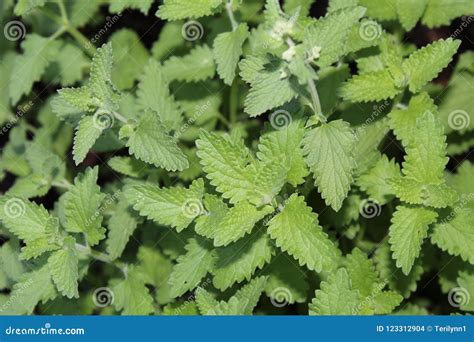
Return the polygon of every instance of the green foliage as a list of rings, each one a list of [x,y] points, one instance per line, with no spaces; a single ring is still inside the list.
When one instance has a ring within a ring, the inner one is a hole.
[[[28,31],[0,41],[0,117],[1,129],[0,178],[3,186],[0,201],[0,314],[234,315],[304,313],[317,315],[458,314],[474,311],[472,302],[447,308],[443,297],[460,287],[474,297],[474,185],[474,166],[468,159],[474,145],[473,107],[474,55],[470,50],[456,56],[465,33],[464,22],[418,37],[427,30],[410,31],[422,24],[429,28],[450,25],[453,19],[474,14],[473,1],[455,0],[330,0],[324,15],[314,17],[314,0],[176,0],[66,1],[21,0],[2,5],[1,22],[22,21]],[[419,296],[427,280],[440,282]],[[103,290],[110,298],[109,304],[100,302]],[[445,33],[452,38],[432,40]]]

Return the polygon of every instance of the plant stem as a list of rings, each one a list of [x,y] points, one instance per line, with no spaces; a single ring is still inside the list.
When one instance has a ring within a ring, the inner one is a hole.
[[[82,245],[83,244],[76,243],[75,246],[78,251],[86,254],[95,260],[103,262],[113,266],[119,269],[120,269],[126,276],[127,272],[128,265],[119,261],[115,260],[112,260],[110,256],[104,253],[93,250],[90,247]]]
[[[322,110],[320,101],[318,93],[313,79],[309,79],[308,84],[309,91],[311,96],[314,108],[315,115],[318,117],[321,122],[326,123],[327,121],[326,117],[322,114]]]
[[[218,115],[218,119],[229,129],[231,128],[231,124],[227,119],[227,118],[220,113]]]
[[[122,122],[126,124],[128,123],[128,118],[127,120],[124,116],[117,112],[113,112],[112,114],[113,114],[115,118]]]
[[[238,100],[238,83],[235,79],[230,89],[229,111],[230,121],[231,124],[235,124],[237,121]]]
[[[52,186],[60,188],[69,189],[72,187],[72,184],[70,183],[66,180],[63,180],[59,181],[53,181],[51,184]]]
[[[66,32],[66,28],[64,27],[59,28],[54,34],[53,34],[48,38],[51,40],[53,40],[61,36],[62,34]]]
[[[232,7],[233,0],[227,0],[226,5],[226,9],[229,19],[231,23],[232,29],[234,31],[237,29],[238,25],[237,21],[235,19]]]
[[[57,0],[57,3],[60,10],[61,16],[64,22],[64,25],[67,26],[69,25],[69,21],[68,17],[64,4],[63,0]]]
[[[91,57],[93,57],[95,50],[94,46],[85,36],[74,27],[72,27],[68,21],[65,22],[62,18],[55,13],[48,9],[43,7],[41,10],[43,14],[63,28],[81,45],[82,49]]]

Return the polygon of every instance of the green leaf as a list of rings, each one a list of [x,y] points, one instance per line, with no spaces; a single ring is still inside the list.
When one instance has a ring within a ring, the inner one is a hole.
[[[105,236],[105,228],[101,226],[103,218],[100,209],[100,207],[105,195],[100,192],[100,188],[97,184],[98,176],[98,166],[93,169],[89,168],[82,174],[78,175],[74,181],[74,185],[64,196],[64,211],[66,219],[66,230],[70,232],[79,233],[85,233],[88,244],[93,246],[98,244]]]
[[[60,246],[59,242],[61,238],[59,231],[59,224],[58,219],[54,217],[42,206],[20,198],[4,196],[0,200],[0,218],[4,226],[12,233],[24,242],[27,245],[21,249],[21,258],[26,259],[35,258],[46,252],[57,250]]]
[[[222,4],[223,0],[195,0],[191,2],[184,0],[165,0],[163,5],[161,5],[159,9],[155,14],[162,19],[167,20],[175,20],[187,18],[197,18],[205,16],[211,15],[216,12],[216,9]]]
[[[320,52],[319,56],[316,60],[316,64],[320,67],[328,66],[339,60],[344,55],[346,42],[351,28],[361,19],[365,12],[365,8],[361,7],[354,7],[341,10],[319,19],[306,27],[305,32],[304,43],[307,51],[317,48]]]
[[[319,224],[318,219],[318,215],[312,212],[311,208],[307,206],[303,197],[294,194],[286,201],[282,210],[268,222],[268,232],[275,241],[276,245],[299,261],[300,265],[306,265],[309,269],[317,272],[333,270],[337,263],[340,255],[340,251],[328,237]]]
[[[189,240],[185,247],[186,251],[186,254],[182,255],[177,259],[177,263],[174,267],[169,279],[169,284],[171,287],[171,296],[176,297],[180,296],[199,285],[201,279],[205,277],[207,273],[213,269],[215,263],[216,255],[210,243],[201,238],[197,239],[194,238]]]
[[[388,70],[383,70],[354,76],[340,88],[340,96],[344,98],[345,101],[360,102],[378,101],[386,99],[391,99],[401,92],[397,87],[393,78]]]
[[[147,315],[154,312],[153,299],[149,293],[149,291],[145,284],[142,274],[139,271],[139,267],[131,267],[128,271],[126,277],[122,280],[115,279],[111,281],[111,288],[114,295],[114,305],[117,310],[121,311],[122,315]]]
[[[396,5],[398,17],[403,27],[407,32],[414,28],[416,24],[423,15],[429,0],[419,0],[415,1],[409,0],[397,0]]]
[[[232,242],[234,242],[251,232],[255,224],[259,221],[266,215],[272,212],[273,210],[269,205],[259,210],[253,205],[246,201],[241,201],[227,211],[221,222],[214,227],[213,237],[215,247],[225,246]]]
[[[424,272],[422,265],[422,258],[418,258],[416,259],[412,268],[408,275],[404,274],[401,269],[396,266],[396,260],[392,258],[392,253],[390,249],[390,245],[388,243],[384,243],[378,247],[374,254],[374,260],[376,264],[376,268],[379,273],[381,279],[387,281],[391,289],[401,294],[404,298],[408,298],[412,292],[416,291],[418,282]]]
[[[1,312],[6,314],[17,315],[32,314],[36,306],[41,302],[45,303],[49,300],[56,298],[56,291],[51,278],[47,264],[23,275],[21,281],[15,284],[12,289],[9,299],[10,303],[11,303],[9,307],[7,306],[5,312],[3,306]]]
[[[465,261],[474,264],[474,256],[472,252],[474,247],[474,234],[472,230],[474,219],[472,209],[467,208],[457,207],[455,210],[455,217],[453,212],[439,223],[435,225],[431,238],[431,241],[443,250],[448,252],[450,254],[460,256]]]
[[[309,305],[309,315],[353,315],[359,302],[359,296],[356,290],[351,289],[349,274],[344,268],[340,268],[335,273],[331,273],[326,281],[322,281],[320,285],[320,289],[315,292],[316,296]]]
[[[397,293],[392,291],[383,291],[386,285],[387,281],[380,282],[379,278],[372,261],[367,255],[356,248],[348,255],[346,260],[347,270],[351,279],[351,287],[359,292],[361,301],[357,306],[353,313],[360,314],[390,314],[400,303],[404,298]]]
[[[274,253],[274,248],[271,241],[268,236],[264,231],[257,231],[226,247],[218,248],[217,253],[216,265],[212,272],[214,276],[213,281],[213,285],[220,290],[225,290],[234,284],[245,280],[249,280],[257,270],[263,268],[265,264],[269,263]]]
[[[474,311],[474,305],[472,299],[474,295],[474,274],[466,272],[460,272],[457,282],[460,288],[456,289],[458,291],[462,291],[459,295],[465,295],[461,298],[467,298],[467,300],[463,299],[461,303],[460,309],[464,311]]]
[[[88,153],[94,145],[98,138],[102,135],[103,129],[97,120],[97,116],[83,116],[76,128],[76,132],[74,137],[73,156],[74,161],[76,165],[78,165],[83,162],[86,157]]]
[[[217,65],[217,72],[225,84],[231,85],[235,76],[235,72],[239,59],[242,54],[242,47],[249,34],[248,26],[245,24],[240,24],[235,31],[222,33],[215,38],[213,48],[213,52]]]
[[[386,155],[382,155],[382,156],[373,167],[357,179],[357,185],[373,199],[380,204],[384,204],[393,198],[392,193],[392,189],[388,181],[392,178],[397,178],[401,176],[400,168],[393,158],[390,161]]]
[[[438,40],[412,53],[403,63],[402,68],[409,81],[409,90],[413,93],[415,93],[422,89],[422,87],[437,76],[451,61],[454,55],[457,51],[462,41],[450,38],[446,40]]]
[[[145,65],[149,57],[148,51],[143,44],[138,34],[134,31],[130,29],[121,29],[115,32],[110,38],[110,42],[114,48],[114,67],[111,76],[114,84],[121,90],[129,89],[133,87],[136,79],[144,70],[143,66]]]
[[[422,22],[424,24],[430,28],[442,26],[446,26],[450,24],[452,20],[463,15],[470,15],[474,13],[474,4],[469,0],[429,0],[427,6],[426,10],[423,17]]]
[[[161,188],[156,185],[148,183],[130,183],[125,188],[125,195],[135,210],[139,211],[140,215],[144,216],[161,224],[171,226],[179,232],[186,228],[198,216],[204,214],[204,209],[202,203],[202,199],[204,192],[204,183],[202,179],[194,180],[189,189],[181,187],[165,188]]]
[[[267,296],[271,298],[277,305],[281,305],[306,302],[309,286],[307,276],[303,268],[298,265],[292,258],[283,253],[281,253],[272,259],[270,264],[265,268],[264,273],[269,277],[265,289]]]
[[[138,9],[139,10],[145,15],[147,15],[149,10],[153,3],[153,0],[123,0],[117,1],[111,0],[110,2],[109,11],[113,13],[119,13],[123,12],[126,8]]]
[[[138,221],[136,216],[131,209],[128,202],[123,197],[120,198],[116,208],[109,220],[107,225],[108,231],[108,237],[106,241],[106,250],[111,259],[115,259],[121,256],[130,238],[134,232],[138,224]]]
[[[267,278],[265,277],[259,277],[254,279],[236,292],[227,302],[223,301],[219,302],[212,297],[211,294],[202,288],[199,288],[196,292],[196,302],[202,315],[251,315],[253,310],[257,303],[262,292],[263,292]]]
[[[18,0],[15,6],[14,11],[14,12],[16,16],[21,16],[28,13],[30,11],[35,8],[44,6],[46,2],[46,0]]]
[[[50,271],[52,280],[60,292],[65,296],[69,298],[79,297],[78,286],[79,273],[78,272],[78,257],[75,245],[75,239],[71,237],[66,237],[62,248],[52,253],[48,260],[48,267]]]
[[[154,59],[150,59],[148,63],[145,67],[137,89],[138,102],[140,109],[144,110],[151,109],[157,113],[166,130],[177,129],[181,121],[182,113],[172,94],[170,94],[169,85],[165,78],[163,71],[163,67]]]
[[[200,45],[190,51],[190,53],[182,57],[173,56],[164,62],[163,67],[163,73],[169,81],[179,80],[177,81],[195,82],[202,81],[214,77],[216,69],[212,50],[206,45]]]
[[[392,218],[389,233],[389,241],[397,267],[401,268],[405,275],[409,274],[414,264],[415,259],[419,256],[423,241],[428,235],[428,226],[436,221],[438,215],[436,212],[420,207],[410,207],[398,206]]]
[[[92,60],[90,72],[90,78],[88,86],[91,92],[97,99],[99,103],[98,107],[108,113],[118,109],[118,95],[112,81],[112,68],[113,64],[112,43],[108,43],[101,46],[103,47],[97,49]]]
[[[146,164],[132,157],[127,157],[118,156],[110,158],[107,163],[113,170],[120,173],[130,177],[136,178],[140,178],[146,174],[147,168]]]
[[[386,20],[393,20],[397,18],[396,5],[397,0],[385,0],[381,6],[380,0],[359,0],[359,5],[367,8],[367,13],[365,14],[369,17],[385,21]]]
[[[446,137],[443,132],[443,128],[437,118],[431,112],[425,112],[421,117],[416,120],[415,131],[408,143],[406,149],[407,154],[403,166],[403,172],[405,176],[418,182],[425,184],[441,184],[444,180],[443,172],[448,160],[446,156]]]
[[[59,41],[51,40],[48,38],[40,36],[36,34],[28,34],[21,45],[23,52],[23,54],[16,58],[13,68],[9,86],[9,95],[13,105],[17,104],[22,96],[28,94],[31,90],[34,83],[40,80],[46,69],[54,59],[59,51],[61,45]]]
[[[431,98],[427,93],[424,92],[412,97],[407,107],[403,109],[398,109],[392,110],[389,114],[390,122],[389,120],[390,127],[394,132],[398,140],[402,142],[403,146],[406,146],[412,138],[416,136],[417,132],[416,121],[428,111],[436,115],[438,111],[436,106]]]
[[[217,191],[219,191],[225,199],[229,199],[232,204],[247,198],[248,191],[252,191],[254,187],[252,183],[253,176],[247,168],[248,158],[248,150],[240,148],[233,143],[227,135],[223,137],[216,134],[201,130],[199,140],[195,141],[198,149],[197,154],[201,161],[202,166],[207,178],[211,181],[211,185],[215,186]]]
[[[354,158],[354,148],[356,139],[354,134],[348,123],[341,120],[336,120],[309,130],[306,134],[303,140],[303,151],[306,156],[306,161],[314,176],[316,184],[327,205],[331,206],[336,212],[340,209],[353,181],[352,175],[356,166]]]
[[[290,101],[298,96],[297,87],[291,79],[291,78],[285,75],[283,69],[277,69],[271,70],[265,70],[258,73],[251,85],[251,88],[245,100],[245,111],[252,117],[254,117],[262,114],[268,110],[281,106]]]
[[[221,224],[229,209],[226,203],[218,196],[209,194],[205,194],[203,198],[203,203],[205,211],[203,215],[198,216],[195,220],[195,229],[196,233],[208,238],[213,239],[216,233],[216,228]]]
[[[270,120],[277,128],[274,130],[264,133],[260,138],[258,147],[257,156],[263,163],[270,163],[278,159],[288,169],[286,179],[291,185],[296,186],[304,182],[304,178],[309,172],[304,159],[302,150],[300,146],[304,135],[304,129],[299,121],[293,122],[288,112],[281,111],[275,114]]]
[[[174,138],[167,133],[165,128],[161,122],[159,117],[155,112],[147,111],[140,118],[138,124],[134,127],[128,126],[123,126],[120,132],[121,139],[129,137],[126,145],[131,153],[137,158],[143,161],[165,169],[168,171],[180,171],[189,167],[188,160],[177,144]],[[129,128],[132,132],[126,132]]]

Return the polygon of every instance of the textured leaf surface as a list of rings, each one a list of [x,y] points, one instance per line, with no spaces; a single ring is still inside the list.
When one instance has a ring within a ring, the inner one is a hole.
[[[69,237],[64,240],[63,248],[52,253],[48,260],[48,265],[51,275],[51,277],[56,286],[61,293],[68,298],[79,297],[78,288],[78,280],[79,276],[78,269],[78,257],[75,245],[75,238]]]
[[[461,41],[451,39],[444,40],[438,40],[433,43],[418,50],[411,54],[407,60],[405,60],[402,67],[409,80],[409,88],[411,92],[416,93],[427,83],[436,77],[451,61],[453,56],[459,48]]]
[[[359,300],[359,296],[356,290],[351,289],[349,274],[347,272],[345,268],[341,268],[334,273],[330,274],[327,280],[321,282],[321,288],[316,291],[316,296],[309,305],[309,315],[353,315],[357,307]]]
[[[139,211],[140,215],[156,221],[158,223],[171,226],[179,232],[186,228],[195,218],[203,213],[202,198],[204,190],[204,184],[202,180],[195,180],[188,189],[181,187],[165,188],[161,188],[154,184],[142,183],[130,183],[125,189],[125,195],[135,210]]]
[[[33,84],[39,80],[58,52],[60,47],[60,42],[56,41],[34,34],[29,34],[21,44],[23,52],[23,54],[16,59],[13,67],[11,80],[9,86],[9,93],[12,104],[16,104],[22,96],[27,94],[31,91]]]
[[[245,24],[240,24],[235,31],[222,33],[218,35],[214,41],[213,50],[217,65],[217,72],[225,84],[231,85],[235,76],[235,70],[240,57],[242,53],[242,46],[249,34],[248,26]]]
[[[176,297],[181,295],[190,290],[195,288],[206,275],[210,271],[213,269],[216,256],[211,244],[201,238],[197,239],[194,238],[189,240],[186,246],[186,253],[177,259],[177,263],[174,267],[169,279],[169,284],[171,287],[171,296]]]
[[[151,109],[157,113],[164,127],[168,130],[177,128],[181,120],[182,113],[173,97],[170,93],[169,89],[169,85],[165,78],[163,71],[163,67],[154,59],[150,59],[145,68],[139,84],[137,93],[139,106],[143,110]]]
[[[93,246],[99,243],[105,236],[105,228],[101,227],[103,218],[99,210],[101,204],[105,196],[100,192],[100,188],[97,184],[98,174],[98,167],[92,169],[88,169],[82,174],[76,177],[74,181],[74,186],[65,194],[64,201],[65,206],[64,211],[66,218],[66,228],[69,232],[82,233],[86,235],[88,243]]]
[[[216,266],[213,272],[214,276],[213,281],[214,286],[221,290],[225,290],[237,282],[241,282],[245,279],[249,280],[256,270],[262,267],[270,261],[274,252],[274,248],[272,243],[268,236],[262,230],[251,234],[228,246],[217,249],[217,255]]]
[[[340,88],[340,94],[345,100],[355,102],[360,102],[377,101],[394,98],[401,91],[396,86],[394,81],[388,70],[384,70],[375,72],[354,76]]]
[[[137,125],[131,133],[123,135],[121,137],[128,137],[127,145],[131,153],[139,159],[143,161],[165,169],[169,171],[184,170],[189,166],[188,160],[177,144],[174,138],[167,133],[157,114],[151,111],[147,111],[140,119]],[[129,127],[124,125],[124,128]]]
[[[339,251],[319,225],[318,219],[318,215],[312,212],[311,208],[306,205],[303,197],[293,194],[285,203],[284,208],[274,217],[268,223],[268,232],[275,241],[276,245],[299,261],[300,265],[306,265],[310,270],[314,270],[318,272],[333,270],[337,264],[339,256]]]
[[[419,256],[423,241],[428,235],[428,225],[432,224],[438,216],[436,212],[422,208],[414,208],[398,206],[395,213],[393,215],[389,233],[390,238],[389,241],[393,254],[393,258],[397,260],[396,267],[400,267],[405,275],[409,274],[413,266],[415,259]]]
[[[474,232],[472,228],[474,227],[474,221],[472,209],[464,208],[457,208],[454,218],[452,217],[453,213],[446,219],[435,225],[431,240],[435,244],[450,254],[460,256],[465,261],[474,264],[474,256],[472,252],[474,247]]]
[[[191,2],[184,0],[165,0],[163,6],[162,4],[156,14],[158,16],[162,19],[172,20],[176,20],[186,18],[197,18],[210,15],[222,4],[223,0],[195,0]]]
[[[355,166],[354,155],[355,136],[348,123],[341,120],[336,120],[312,129],[306,133],[303,142],[303,150],[306,157],[306,161],[314,175],[315,180],[319,190],[326,203],[332,207],[336,211],[340,209],[343,201],[349,190],[353,179],[352,177]]]
[[[163,72],[169,81],[178,80],[178,81],[195,82],[202,81],[211,78],[215,75],[216,69],[213,53],[211,49],[206,45],[199,46],[191,50],[189,54],[182,57],[173,56],[164,62],[163,67]]]
[[[111,281],[111,289],[114,295],[114,305],[117,310],[121,311],[122,315],[147,315],[154,312],[153,303],[153,299],[150,294],[148,289],[145,285],[143,277],[139,272],[137,267],[132,267],[127,273],[126,278],[121,280],[115,279]]]
[[[14,197],[7,197],[5,196],[0,199],[0,218],[4,226],[12,233],[24,242],[26,246],[22,248],[21,257],[25,259],[35,258],[44,253],[50,251],[55,250],[59,248],[59,221],[54,217],[42,206],[26,200]]]

